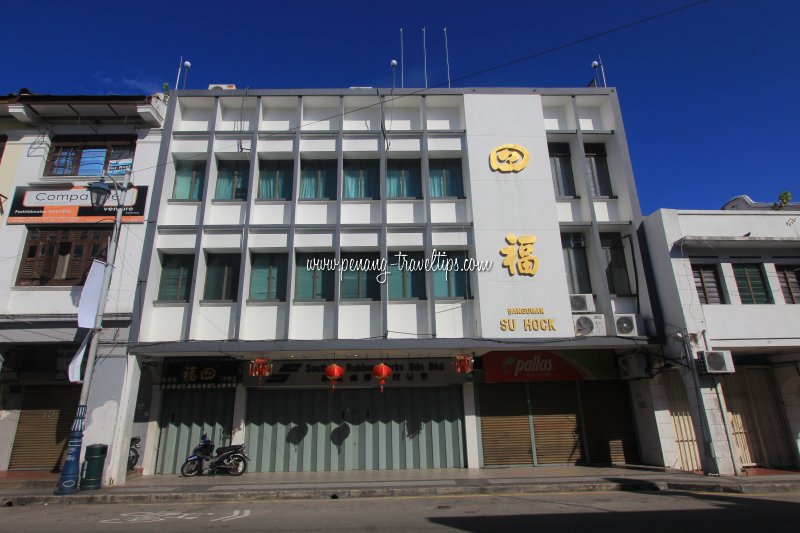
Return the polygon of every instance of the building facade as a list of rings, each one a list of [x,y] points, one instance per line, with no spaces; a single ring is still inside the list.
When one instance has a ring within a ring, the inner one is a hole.
[[[440,89],[424,91],[352,89],[348,90],[181,91],[170,97],[145,233],[140,275],[130,352],[142,369],[133,433],[144,437],[144,473],[174,473],[205,431],[217,445],[245,443],[252,461],[248,471],[296,471],[640,462],[642,429],[656,426],[639,390],[620,379],[617,360],[646,352],[655,329],[639,245],[641,218],[619,106],[614,89]],[[332,391],[324,370],[337,363],[345,372]],[[372,372],[380,362],[392,369],[382,386]],[[456,372],[454,361],[474,358],[474,372]],[[249,375],[257,357],[268,371],[260,377]]]
[[[34,95],[27,92],[5,99],[0,106],[5,148],[0,168],[0,193],[6,196],[0,234],[3,250],[0,271],[0,470],[59,470],[65,456],[66,442],[80,396],[80,385],[69,383],[66,370],[88,330],[77,328],[78,303],[84,281],[94,258],[105,257],[116,207],[114,198],[101,210],[92,210],[85,186],[116,165],[132,165],[134,187],[128,194],[114,276],[108,299],[88,407],[84,444],[99,442],[111,445],[107,482],[122,479],[114,469],[127,458],[129,430],[137,391],[124,385],[138,378],[138,363],[126,353],[144,234],[144,223],[153,185],[165,103],[157,96],[68,96]]]
[[[797,467],[800,448],[800,329],[800,235],[797,203],[783,206],[756,203],[744,196],[734,198],[720,211],[683,211],[662,209],[647,218],[645,225],[648,245],[663,312],[667,343],[665,347],[667,366],[648,384],[660,441],[651,445],[663,454],[663,465],[729,475],[750,467]]]

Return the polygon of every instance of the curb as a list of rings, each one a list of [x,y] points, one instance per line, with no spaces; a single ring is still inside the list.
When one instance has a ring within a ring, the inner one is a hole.
[[[745,484],[656,481],[631,481],[623,483],[603,482],[540,483],[528,484],[447,486],[443,487],[383,487],[356,489],[270,489],[239,491],[151,493],[116,493],[112,490],[91,494],[79,494],[68,496],[38,495],[26,495],[0,497],[0,506],[11,507],[18,505],[37,505],[114,504],[129,503],[148,504],[186,502],[212,502],[339,499],[352,498],[421,497],[520,493],[527,494],[558,493],[650,491],[663,492],[669,491],[742,494],[760,494],[780,492],[800,492],[800,482]]]

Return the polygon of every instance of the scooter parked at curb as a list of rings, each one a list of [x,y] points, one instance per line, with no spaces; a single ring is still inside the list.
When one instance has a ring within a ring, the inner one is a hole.
[[[217,448],[215,457],[213,455],[215,446],[206,434],[202,434],[199,445],[194,448],[192,453],[186,460],[181,468],[181,474],[188,477],[203,474],[204,465],[207,461],[207,474],[214,474],[220,471],[236,476],[240,475],[246,471],[249,458],[245,453],[243,444]]]

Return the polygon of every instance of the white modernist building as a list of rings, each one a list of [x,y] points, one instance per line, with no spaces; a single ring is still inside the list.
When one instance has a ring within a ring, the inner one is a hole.
[[[137,298],[130,351],[144,367],[133,432],[145,437],[144,473],[175,473],[204,431],[218,444],[245,443],[252,460],[248,471],[387,469],[628,462],[641,461],[638,426],[655,427],[639,388],[632,391],[619,373],[617,359],[626,356],[622,377],[641,376],[635,366],[655,329],[638,246],[641,217],[617,98],[614,89],[441,89],[423,91],[354,89],[346,90],[232,90],[180,91],[170,98],[142,256],[141,277],[146,283]],[[333,364],[344,371],[333,393],[327,375]],[[465,374],[456,363],[474,359],[475,371]],[[454,262],[465,268],[446,271]]]
[[[748,197],[736,197],[720,211],[690,211],[662,209],[647,217],[645,229],[667,335],[666,354],[670,364],[649,383],[660,441],[652,446],[663,453],[663,464],[685,469],[730,474],[752,466],[777,468],[797,466],[800,441],[800,271],[800,234],[797,203],[784,206],[754,203]]]
[[[0,119],[5,147],[0,164],[0,193],[6,196],[0,228],[1,256],[0,269],[0,470],[58,470],[64,459],[67,439],[80,396],[80,385],[69,383],[66,370],[87,330],[78,328],[77,313],[81,290],[93,258],[105,256],[116,206],[113,199],[101,211],[92,210],[85,186],[113,165],[132,164],[134,189],[129,192],[109,298],[105,306],[105,320],[88,405],[84,444],[103,443],[109,445],[107,484],[124,478],[136,389],[139,369],[136,359],[127,357],[127,344],[144,235],[144,220],[153,184],[165,104],[158,96],[69,96],[35,95],[25,92],[0,101]]]

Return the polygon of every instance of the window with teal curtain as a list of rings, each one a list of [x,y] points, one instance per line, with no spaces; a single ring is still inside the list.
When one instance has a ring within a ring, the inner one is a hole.
[[[377,199],[379,196],[379,169],[377,160],[345,160],[343,166],[343,198],[352,199]]]
[[[299,198],[302,200],[332,200],[336,199],[336,160],[301,160],[301,173]]]
[[[572,170],[570,150],[568,143],[548,143],[548,148],[550,161],[551,171],[553,178],[557,196],[575,196],[575,190]]]
[[[158,301],[164,301],[187,302],[189,298],[192,282],[192,277],[194,262],[194,256],[189,254],[164,254],[161,259],[162,270],[158,296]]]
[[[179,200],[194,200],[199,201],[202,199],[205,176],[205,161],[180,160],[175,162],[175,179],[172,198]]]
[[[206,280],[204,292],[204,300],[213,301],[228,301],[233,302],[237,301],[240,264],[240,254],[207,254]]]
[[[755,263],[734,263],[732,266],[742,305],[743,304],[768,304],[772,303],[771,294],[765,279],[762,265]]]
[[[342,277],[340,289],[340,295],[341,299],[361,299],[380,300],[380,285],[377,280],[378,271],[359,269],[353,270],[349,269],[341,273]],[[362,261],[367,264],[372,264],[378,261],[380,255],[376,253],[342,253],[341,258],[342,262],[348,261]]]
[[[432,198],[451,197],[455,197],[459,198],[463,197],[462,172],[461,159],[431,159],[429,163],[429,182],[430,194]]]
[[[217,200],[247,200],[249,177],[249,161],[235,160],[222,160],[218,162],[216,197]]]
[[[258,194],[257,198],[260,200],[290,200],[292,186],[294,164],[292,160],[261,160],[258,187]]]
[[[586,160],[587,170],[591,178],[591,183],[594,195],[599,196],[612,196],[613,192],[611,186],[610,175],[608,167],[606,150],[604,144],[585,144],[584,148]]]
[[[425,270],[410,270],[406,269],[400,270],[397,260],[396,252],[389,252],[389,264],[388,268],[389,276],[388,284],[389,300],[416,299],[426,299],[425,284]],[[405,253],[405,261],[423,261],[423,252]]]
[[[299,253],[296,255],[295,296],[295,300],[313,300],[332,301],[334,298],[334,276],[336,272],[332,270],[314,269],[308,270],[308,260],[322,260],[334,261],[334,253]]]
[[[442,298],[463,299],[471,297],[468,272],[460,270],[456,271],[434,270],[434,293],[437,298]],[[467,256],[465,251],[446,251],[446,257],[439,260],[440,267],[445,267],[445,261],[450,260],[451,265],[454,261],[459,267],[463,266]]]
[[[420,160],[416,159],[389,159],[387,162],[387,198],[421,198]]]
[[[251,270],[250,299],[254,300],[277,301],[286,301],[286,279],[288,259],[287,254],[253,254],[251,260]]]

